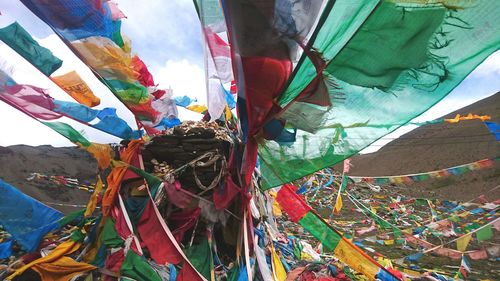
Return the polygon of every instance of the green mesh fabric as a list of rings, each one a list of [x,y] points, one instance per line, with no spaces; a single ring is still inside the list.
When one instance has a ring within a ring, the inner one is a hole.
[[[330,61],[342,48],[349,40],[375,7],[379,1],[371,1],[367,3],[363,1],[337,0],[330,11],[326,10],[323,12],[330,14],[322,16],[327,18],[322,25],[317,27],[313,47],[321,53],[321,57],[326,61]],[[307,56],[303,55],[299,64],[294,71],[293,76],[288,86],[279,98],[279,103],[282,107],[286,105],[299,95],[302,90],[312,81],[316,73],[316,71],[311,61]]]
[[[383,89],[389,89],[404,70],[418,68],[429,60],[428,44],[434,33],[443,22],[445,13],[445,9],[438,7],[414,10],[403,13],[391,3],[382,3],[366,21],[364,25],[357,31],[350,41],[327,67],[326,71],[339,79],[354,85],[366,87],[375,87]],[[374,48],[374,46],[385,46],[382,48]]]
[[[224,19],[219,1],[220,0],[193,0],[195,7],[204,26],[208,26],[219,23],[224,21]]]
[[[328,107],[315,105],[304,100],[296,101],[297,97],[314,78],[316,70],[310,60],[303,58],[295,71],[293,78],[277,102],[285,109],[279,118],[287,121],[287,128],[297,128],[296,142],[286,145],[280,145],[273,141],[260,141],[259,152],[263,177],[263,190],[294,180],[341,161],[358,152],[380,138],[424,112],[448,94],[479,64],[500,47],[500,29],[494,28],[500,20],[500,6],[490,1],[482,1],[453,10],[438,4],[402,4],[372,1],[366,5],[365,1],[338,0],[319,29],[313,43],[314,48],[327,65],[321,75],[321,85],[314,94],[328,96],[332,105]],[[388,126],[379,124],[393,124]]]

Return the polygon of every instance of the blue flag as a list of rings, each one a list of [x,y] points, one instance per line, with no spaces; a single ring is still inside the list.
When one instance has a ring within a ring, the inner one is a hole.
[[[492,122],[483,122],[490,131],[495,137],[497,141],[500,141],[500,125],[498,123]]]
[[[0,244],[0,259],[4,259],[9,258],[12,254],[12,240],[8,240],[8,241],[1,243]]]
[[[4,228],[23,249],[29,252],[35,251],[43,237],[49,232],[59,227],[58,221],[63,217],[62,213],[45,205],[38,201],[26,195],[14,187],[0,180],[0,223]]]

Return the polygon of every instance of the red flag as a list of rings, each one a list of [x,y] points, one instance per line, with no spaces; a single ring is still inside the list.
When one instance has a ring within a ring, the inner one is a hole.
[[[131,61],[131,65],[133,68],[139,75],[137,79],[143,86],[147,87],[151,86],[155,86],[155,83],[152,76],[144,62],[137,56],[134,56]]]
[[[118,8],[118,4],[117,3],[113,1],[109,1],[108,4],[109,8],[111,12],[111,17],[113,21],[115,21],[123,18],[127,18],[125,14]]]
[[[205,280],[200,277],[200,276],[196,271],[193,266],[190,265],[185,262],[178,275],[177,276],[176,281],[184,281],[201,280]]]
[[[125,214],[121,204],[115,204],[111,210],[111,214],[115,221],[115,229],[118,235],[124,240],[125,240],[133,234],[127,222],[128,218],[128,214]],[[138,249],[138,242],[136,245],[137,240],[134,240],[134,243],[131,243],[131,249],[133,249],[135,253],[141,254],[142,250]]]
[[[142,240],[150,252],[152,258],[156,263],[161,264],[170,263],[175,264],[179,264],[183,259],[181,255],[171,240],[165,232],[158,218],[155,213],[152,201],[150,199],[140,219],[137,227]]]
[[[307,203],[300,197],[296,193],[297,187],[290,184],[284,184],[280,190],[277,195],[276,200],[280,205],[283,210],[287,213],[291,221],[298,222],[305,214],[311,210],[311,207],[307,205]]]
[[[483,195],[485,194],[481,195],[478,197],[480,201],[480,203],[484,204],[489,202],[485,195]]]
[[[62,117],[62,115],[53,111],[54,107],[53,99],[45,93],[43,89],[27,85],[15,85],[13,86],[6,86],[3,91],[0,92],[0,99],[19,110],[35,118],[46,120],[53,120]]]
[[[194,268],[182,251],[159,212],[151,198],[151,194],[149,194],[150,197],[137,227],[141,237],[145,245],[148,249],[152,258],[156,263],[161,264],[170,263],[178,265],[182,262],[182,268],[176,280],[205,280]]]
[[[249,124],[249,136],[255,135],[272,113],[274,106],[274,100],[280,93],[292,71],[292,65],[291,61],[286,59],[280,60],[267,57],[242,57],[242,64],[245,75],[244,79],[245,83],[245,93]]]
[[[172,213],[169,218],[169,222],[173,230],[172,233],[175,237],[176,241],[180,243],[186,231],[192,228],[195,224],[201,213],[201,208],[196,208],[192,209],[188,209],[178,212]]]
[[[105,265],[104,267],[112,272],[116,273],[120,273],[120,268],[125,258],[123,248],[115,252],[109,254],[107,257],[105,261]]]
[[[128,106],[131,111],[137,116],[142,117],[146,119],[151,120],[154,122],[158,121],[158,117],[160,116],[160,112],[159,112],[153,107],[151,98],[150,100],[149,98],[148,101],[141,104],[129,104]]]
[[[164,188],[167,194],[167,197],[171,203],[180,208],[184,208],[188,207],[188,206],[192,200],[192,197],[181,190],[182,188],[179,181],[175,181],[174,185],[167,182],[164,182]]]
[[[230,203],[234,198],[240,191],[240,189],[234,182],[231,177],[232,176],[227,176],[223,187],[216,188],[213,193],[213,199],[215,207],[218,210],[224,209],[228,207]]]
[[[167,95],[167,91],[165,90],[159,89],[152,93],[152,95],[156,98],[154,99],[159,99],[163,97],[166,93]]]
[[[208,47],[209,45],[210,52],[212,57],[231,57],[231,54],[229,44],[225,42],[222,38],[215,33],[209,28],[205,28],[205,34],[207,42]]]
[[[142,124],[143,127],[148,135],[153,136],[151,135],[156,135],[161,133],[161,131],[152,127],[148,126],[144,124]]]

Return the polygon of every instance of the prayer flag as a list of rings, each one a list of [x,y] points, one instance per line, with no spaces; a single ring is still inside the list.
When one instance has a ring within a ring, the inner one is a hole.
[[[62,65],[62,60],[54,56],[51,51],[39,45],[25,29],[16,22],[15,22],[8,26],[0,29],[0,39],[48,77]]]
[[[285,281],[287,277],[287,274],[280,259],[280,258],[276,252],[275,248],[272,245],[271,250],[272,270],[272,271],[275,281]]]
[[[24,194],[12,185],[0,180],[0,223],[5,229],[17,242],[26,251],[31,252],[36,250],[43,237],[49,232],[59,227],[58,220],[63,217],[62,213],[51,208]]]
[[[461,252],[464,252],[466,249],[470,240],[471,240],[472,236],[471,234],[467,234],[462,236],[456,241],[457,245],[457,250]]]
[[[486,250],[482,249],[480,250],[478,250],[471,252],[468,253],[469,257],[474,260],[481,260],[488,259],[488,255]]]
[[[69,95],[78,102],[89,107],[93,107],[100,104],[100,99],[94,95],[92,91],[86,83],[74,70],[63,75],[52,77],[51,76],[51,80],[55,83],[61,88]]]
[[[343,206],[343,203],[342,198],[340,192],[337,194],[336,201],[334,208],[334,212],[335,214],[339,214]]]
[[[479,242],[491,239],[493,236],[492,226],[491,225],[487,225],[476,232],[476,237],[478,241]]]
[[[305,214],[311,210],[311,207],[307,205],[307,203],[295,193],[296,187],[289,184],[284,184],[281,188],[277,195],[276,200],[281,206],[283,210],[287,213],[290,220],[294,222],[298,222]]]

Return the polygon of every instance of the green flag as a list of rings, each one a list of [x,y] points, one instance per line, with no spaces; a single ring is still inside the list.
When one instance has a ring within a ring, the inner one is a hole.
[[[202,241],[198,244],[190,247],[185,250],[185,253],[189,260],[196,269],[202,275],[208,280],[212,279],[211,278],[211,272],[213,265],[212,254],[208,240],[206,237],[203,237]]]
[[[43,73],[48,76],[49,76],[62,65],[62,60],[54,56],[51,51],[46,48],[39,45],[25,29],[16,22],[15,22],[8,26],[0,29],[0,39]]]
[[[284,145],[270,139],[259,142],[263,189],[281,185],[335,164],[357,153],[378,139],[423,113],[451,92],[467,75],[500,46],[500,29],[491,27],[491,23],[500,22],[500,5],[494,1],[475,1],[472,5],[466,1],[458,9],[426,1],[365,1],[337,0],[328,14],[323,16],[309,43],[314,51],[303,55],[284,90],[276,100],[282,109],[279,115],[280,120],[285,121],[287,128],[297,129],[295,143]],[[378,127],[377,124],[394,124],[388,127]]]
[[[125,259],[122,264],[120,270],[121,274],[127,277],[132,278],[138,281],[163,281],[160,277],[156,272],[146,261],[143,257],[137,255],[133,250],[129,250],[126,255]]]
[[[493,237],[493,233],[491,225],[488,225],[484,227],[476,232],[476,237],[478,241],[479,242],[490,239]]]
[[[303,226],[307,230],[317,239],[323,244],[323,246],[329,250],[334,250],[339,242],[343,238],[339,234],[334,231],[327,225],[322,221],[312,212],[308,212],[299,220],[299,224]]]
[[[68,124],[60,122],[41,122],[45,125],[49,127],[65,137],[75,144],[78,143],[85,147],[87,147],[91,145],[91,143],[82,135]]]

